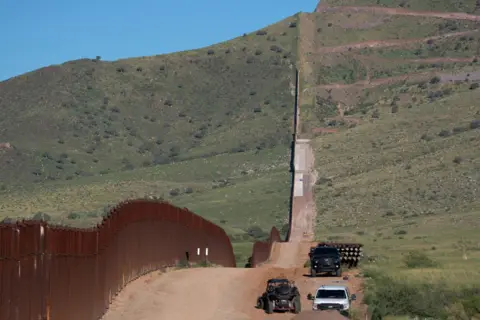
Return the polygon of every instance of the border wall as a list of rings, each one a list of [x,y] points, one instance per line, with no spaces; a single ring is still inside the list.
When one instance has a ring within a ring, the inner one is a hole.
[[[199,262],[207,260],[211,263],[228,267],[236,267],[235,259],[230,239],[222,228],[184,208],[178,208],[168,203],[148,200],[135,200],[119,203],[96,227],[88,229],[79,229],[50,225],[44,222],[23,221],[12,224],[0,223],[0,320],[65,320],[97,320],[106,312],[113,298],[131,281],[149,272],[176,265],[180,261]]]

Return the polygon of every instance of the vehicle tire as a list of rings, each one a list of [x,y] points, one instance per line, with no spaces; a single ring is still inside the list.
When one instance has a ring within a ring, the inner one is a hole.
[[[342,269],[340,268],[336,271],[335,275],[338,277],[341,277],[342,275]]]
[[[293,306],[294,308],[293,313],[297,314],[301,312],[301,305],[300,296],[299,298],[298,296],[294,298],[293,302]]]
[[[310,271],[311,275],[311,277],[316,277],[317,276],[316,272],[317,271],[312,268]]]
[[[257,303],[256,308],[259,309],[263,309],[265,308],[264,301],[263,297],[259,297],[257,300]]]
[[[273,302],[274,301],[268,300],[266,304],[265,312],[268,314],[272,314],[273,312]]]

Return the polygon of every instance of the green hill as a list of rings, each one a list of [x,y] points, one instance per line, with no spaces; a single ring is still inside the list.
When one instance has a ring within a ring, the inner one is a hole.
[[[294,74],[296,29],[294,16],[257,32],[202,49],[152,57],[135,58],[105,63],[100,58],[79,60],[44,68],[0,83],[0,143],[10,143],[13,149],[4,149],[0,158],[0,181],[8,187],[57,180],[71,180],[83,176],[94,176],[191,159],[209,157],[216,154],[233,153],[290,145],[293,97],[291,93]]]
[[[315,189],[317,208],[317,236],[319,240],[354,241],[364,243],[367,251],[362,271],[367,278],[367,302],[383,316],[404,316],[439,319],[478,319],[478,271],[479,263],[480,169],[480,76],[479,17],[473,15],[475,1],[344,1],[327,0],[320,3],[315,14],[300,14],[299,65],[301,75],[301,136],[311,139],[316,152],[317,184]]]

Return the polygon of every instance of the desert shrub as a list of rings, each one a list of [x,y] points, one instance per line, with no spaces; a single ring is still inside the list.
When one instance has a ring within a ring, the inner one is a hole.
[[[427,134],[422,134],[421,139],[421,140],[430,141],[433,139],[432,137]]]
[[[441,137],[449,137],[451,134],[449,130],[441,130],[438,135]]]
[[[463,158],[459,156],[456,156],[453,160],[454,163],[457,164],[461,164],[459,163],[463,162]]]
[[[470,124],[470,129],[476,129],[480,128],[480,120],[472,120]]]
[[[203,260],[199,262],[194,264],[194,267],[206,268],[207,267],[213,267],[215,266],[212,262],[205,260]]]
[[[81,215],[79,213],[73,212],[71,214],[70,212],[67,216],[67,219],[74,220],[80,219],[81,217]]]
[[[172,196],[178,196],[180,194],[180,190],[176,188],[175,189],[171,189],[169,192],[169,195]]]
[[[49,221],[51,220],[51,216],[45,213],[41,212],[37,212],[32,218],[32,220],[37,221]]]
[[[420,251],[410,251],[403,259],[404,263],[407,268],[429,268],[436,267],[438,264],[433,260],[425,253]]]
[[[289,230],[290,227],[288,223],[287,223],[283,225],[279,231],[281,236],[282,236],[282,239],[285,239],[288,234]]]
[[[441,80],[438,76],[436,76],[432,78],[430,80],[431,85],[432,84],[436,84],[440,82]]]
[[[284,50],[282,48],[276,45],[272,45],[271,47],[270,45],[270,50],[274,52],[280,53]]]
[[[454,127],[452,131],[454,135],[455,134],[458,134],[466,131],[468,129],[464,127]]]
[[[151,161],[147,160],[145,160],[142,162],[142,166],[144,167],[148,167],[152,165]]]
[[[189,262],[185,259],[184,259],[177,261],[177,262],[175,266],[176,268],[181,269],[190,267],[190,266]]]
[[[417,282],[406,279],[397,279],[380,272],[374,272],[366,283],[366,288],[365,301],[369,306],[371,312],[376,314],[372,319],[382,319],[387,316],[407,316],[428,319],[469,319],[480,311],[479,286],[472,285],[471,287],[452,287],[441,281],[433,282]],[[464,317],[459,317],[460,312]]]
[[[268,233],[258,226],[251,226],[246,230],[248,235],[257,240],[263,240],[261,241],[268,239],[269,235]]]
[[[243,243],[246,242],[251,242],[251,237],[248,233],[244,232],[246,233],[234,234],[236,235],[230,235],[229,237],[232,243],[234,242],[238,243],[239,242]]]

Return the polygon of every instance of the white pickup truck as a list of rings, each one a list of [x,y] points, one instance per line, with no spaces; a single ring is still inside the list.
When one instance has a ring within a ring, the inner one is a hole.
[[[356,295],[349,292],[348,287],[340,285],[321,285],[317,290],[314,295],[308,293],[308,299],[313,301],[312,306],[312,310],[337,310],[343,315],[348,316],[349,312],[351,308],[351,301],[356,300]]]

